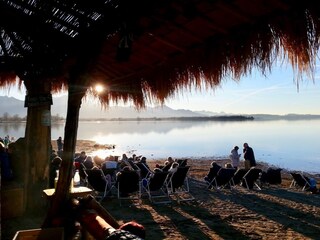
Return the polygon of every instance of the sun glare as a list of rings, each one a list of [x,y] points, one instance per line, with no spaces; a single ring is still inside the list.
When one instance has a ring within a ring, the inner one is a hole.
[[[104,87],[101,85],[96,85],[95,87],[95,91],[98,93],[100,93],[104,91]]]

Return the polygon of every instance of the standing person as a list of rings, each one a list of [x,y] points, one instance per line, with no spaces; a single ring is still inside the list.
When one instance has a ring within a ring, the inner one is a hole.
[[[5,146],[1,141],[0,143],[0,161],[1,175],[1,179],[4,180],[12,180],[13,176],[11,166],[10,159],[7,150]]]
[[[59,152],[63,150],[63,142],[61,136],[57,139],[57,143],[58,151]]]
[[[256,163],[253,149],[250,147],[249,147],[248,143],[244,143],[243,145],[244,149],[243,147],[243,153],[244,155],[243,156],[245,160],[245,169],[249,169],[254,166],[256,166]]]
[[[235,146],[231,151],[230,157],[231,161],[232,167],[236,169],[239,167],[241,153],[240,155],[238,152],[239,147],[237,146]]]
[[[9,135],[5,136],[4,142],[3,142],[5,146],[5,148],[8,148],[8,146],[10,142]]]

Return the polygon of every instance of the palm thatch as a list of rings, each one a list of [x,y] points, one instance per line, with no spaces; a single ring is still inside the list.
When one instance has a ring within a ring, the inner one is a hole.
[[[97,96],[106,107],[112,101],[125,100],[133,100],[136,106],[144,106],[146,100],[163,101],[180,90],[195,86],[209,90],[219,85],[222,79],[229,76],[237,80],[242,76],[251,72],[254,67],[267,74],[277,59],[290,63],[294,68],[298,80],[302,73],[313,74],[319,45],[319,27],[320,7],[318,1],[261,0],[205,1],[198,0],[182,1],[137,1],[121,0],[99,1],[37,1],[3,0],[0,3],[0,86],[5,87],[14,81],[16,74],[22,81],[26,78],[42,79],[52,85],[53,90],[62,90],[74,81],[73,75],[82,74],[82,80],[78,82],[79,88],[87,89],[97,83],[105,85],[109,91]]]

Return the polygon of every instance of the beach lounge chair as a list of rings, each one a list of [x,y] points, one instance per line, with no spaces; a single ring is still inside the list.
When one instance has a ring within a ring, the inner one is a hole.
[[[87,169],[83,163],[81,163],[79,167],[80,180],[81,180],[82,185],[87,186],[88,186],[87,174],[85,172],[86,168]]]
[[[298,187],[302,188],[302,191],[307,190],[311,187],[310,180],[306,175],[305,177],[302,173],[294,172],[290,172],[290,173],[293,178],[293,179],[290,185],[290,189],[292,187]]]
[[[95,192],[95,197],[97,200],[100,199],[100,202],[106,197],[108,189],[108,182],[102,170],[100,169],[84,169],[84,173],[86,174],[86,178],[88,183],[88,186],[94,190]]]
[[[208,174],[204,177],[204,179],[207,185],[208,184],[208,189],[212,188],[212,184],[214,179],[217,175],[218,172],[222,167],[216,164],[214,164],[209,170]]]
[[[155,172],[148,178],[142,179],[141,184],[142,184],[142,188],[147,194],[150,201],[150,202],[155,203],[168,203],[172,202],[165,188],[165,182],[167,178],[168,172]]]
[[[107,195],[111,195],[112,191],[112,190],[116,188],[116,174],[118,171],[118,169],[114,168],[106,168],[103,164],[101,168],[105,176],[105,177],[108,181],[108,188]]]
[[[187,166],[187,159],[179,159],[175,161],[178,162],[180,167],[184,167]]]
[[[117,192],[117,196],[121,207],[121,200],[138,200],[138,203],[140,203],[141,197],[141,188],[139,174],[135,171],[131,170],[129,171],[121,171],[119,175],[118,174],[116,182]]]
[[[168,174],[165,184],[166,188],[167,191],[170,196],[175,196],[178,201],[178,202],[183,201],[187,201],[194,200],[194,198],[191,194],[189,190],[191,190],[189,188],[188,173],[190,169],[190,165],[185,167],[178,167],[176,172],[172,174]]]
[[[282,181],[281,174],[282,169],[280,168],[268,168],[266,172],[263,171],[260,178],[260,181],[262,184],[273,185],[281,184]]]
[[[137,165],[137,166],[140,170],[140,179],[148,178],[150,174],[151,176],[152,172],[144,163],[140,162],[135,164]]]
[[[241,168],[237,169],[233,177],[232,177],[230,182],[232,186],[235,186],[241,184],[242,180],[244,176],[248,171],[247,169],[242,169],[244,168],[240,169]]]
[[[232,183],[231,181],[236,171],[236,169],[234,168],[221,168],[218,172],[216,176],[213,180],[212,182],[212,186],[216,189],[222,189],[227,187],[231,187]]]
[[[261,190],[261,188],[258,184],[257,182],[260,178],[262,171],[261,169],[255,167],[251,167],[248,171],[243,177],[242,182],[242,186],[248,189],[253,189],[254,185],[258,190]]]

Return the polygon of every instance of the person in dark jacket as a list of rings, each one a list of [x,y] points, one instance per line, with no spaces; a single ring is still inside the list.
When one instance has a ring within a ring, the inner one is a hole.
[[[1,175],[1,179],[4,180],[12,180],[13,176],[9,155],[5,146],[1,141],[0,143],[0,161]]]
[[[243,146],[243,152],[244,156],[243,154],[245,161],[245,169],[249,169],[254,166],[256,166],[256,163],[253,149],[250,147],[249,147],[248,143],[244,143]]]

